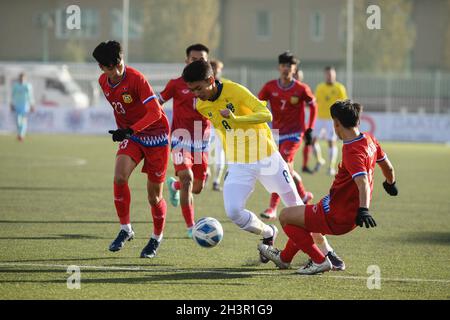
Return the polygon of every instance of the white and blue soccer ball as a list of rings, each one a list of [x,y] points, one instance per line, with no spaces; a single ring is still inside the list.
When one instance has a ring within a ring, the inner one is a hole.
[[[192,235],[195,242],[199,245],[205,248],[210,248],[214,247],[220,243],[223,237],[223,230],[222,226],[218,220],[214,218],[210,217],[205,217],[198,220],[194,226]]]

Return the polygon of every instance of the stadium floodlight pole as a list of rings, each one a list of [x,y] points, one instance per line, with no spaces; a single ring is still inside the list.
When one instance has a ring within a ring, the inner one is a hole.
[[[124,53],[124,57],[125,63],[127,63],[128,53],[128,40],[129,20],[129,0],[123,0],[122,19],[122,44]]]
[[[354,0],[347,0],[347,35],[346,58],[346,81],[347,93],[349,98],[353,98],[352,94],[353,92],[353,53],[354,31]]]

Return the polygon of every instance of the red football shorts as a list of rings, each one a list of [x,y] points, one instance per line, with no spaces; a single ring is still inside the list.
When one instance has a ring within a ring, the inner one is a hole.
[[[138,165],[143,158],[145,160],[142,168],[142,172],[147,174],[150,181],[154,183],[161,183],[165,181],[169,158],[169,146],[146,147],[130,139],[126,139],[119,144],[119,148],[117,154],[118,155],[124,154],[130,156]]]
[[[193,152],[193,153],[180,149],[172,149],[172,160],[174,164],[175,171],[176,175],[179,171],[192,170],[193,174],[195,180],[205,181],[207,177],[208,161],[208,152]]]
[[[282,156],[283,159],[288,163],[293,162],[294,160],[295,155],[299,149],[301,145],[301,141],[292,141],[286,140],[279,145],[279,151]]]
[[[327,214],[325,212],[322,201],[318,203],[313,205],[306,205],[305,210],[305,229],[310,232],[315,233],[319,233],[333,235],[339,235],[347,233],[353,230],[356,226],[354,222],[354,218],[348,220],[348,217],[344,217],[344,219],[337,219],[343,221],[347,220],[349,223],[341,223],[337,224],[333,221],[333,217],[337,217],[338,215],[345,216],[338,212],[332,212],[332,208]]]

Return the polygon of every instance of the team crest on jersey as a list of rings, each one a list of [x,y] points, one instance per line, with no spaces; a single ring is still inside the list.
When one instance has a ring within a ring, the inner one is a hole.
[[[123,93],[122,96],[124,103],[127,103],[128,104],[133,102],[132,96],[128,93]]]
[[[235,112],[235,109],[232,103],[228,103],[226,106],[226,108],[232,112]]]
[[[300,99],[298,96],[291,96],[290,99],[290,103],[293,105],[295,105],[299,103]]]
[[[279,95],[278,92],[272,92],[272,96],[277,97]]]
[[[210,118],[214,117],[213,116],[212,112],[208,112],[208,117]]]

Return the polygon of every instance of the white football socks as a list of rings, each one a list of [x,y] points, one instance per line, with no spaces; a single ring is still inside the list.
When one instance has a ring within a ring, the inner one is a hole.
[[[121,230],[124,230],[129,233],[133,230],[132,229],[131,224],[121,224]]]

